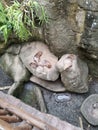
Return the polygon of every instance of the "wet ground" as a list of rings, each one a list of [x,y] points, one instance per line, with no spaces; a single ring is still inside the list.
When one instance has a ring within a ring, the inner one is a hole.
[[[74,125],[79,126],[80,126],[80,123],[79,118],[80,116],[83,122],[83,125],[85,129],[86,130],[98,130],[98,125],[97,127],[89,126],[88,122],[85,120],[81,114],[80,109],[82,103],[89,95],[93,94],[98,93],[98,79],[92,79],[94,80],[89,83],[89,92],[85,94],[78,94],[66,92],[64,93],[54,93],[50,91],[46,90],[42,88],[41,89],[43,94],[47,109],[48,113],[49,113],[58,117],[63,120],[65,120]],[[34,95],[33,91],[33,87],[37,86],[39,87],[41,87],[30,82],[29,82],[24,85],[24,89],[20,96],[21,99],[25,102],[29,104],[31,104],[31,106],[36,107],[38,110],[39,108],[35,97],[35,100],[33,96]],[[9,77],[0,69],[0,86],[9,85],[11,85],[13,82],[13,80]]]

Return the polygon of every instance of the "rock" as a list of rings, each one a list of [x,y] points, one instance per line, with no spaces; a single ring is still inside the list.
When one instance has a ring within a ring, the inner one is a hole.
[[[62,0],[51,0],[53,1],[45,0],[37,0],[44,6],[46,10],[46,12],[50,19],[49,18],[49,23],[45,26],[44,31],[45,41],[49,46],[51,51],[56,55],[60,57],[61,56],[66,53],[80,54],[79,53],[79,49],[80,47],[84,49],[86,53],[85,52],[86,57],[98,60],[98,43],[97,45],[98,37],[98,28],[97,30],[98,24],[98,11],[97,5],[98,7],[97,0],[94,1],[90,0],[78,0],[80,1],[74,0],[66,0],[68,1]],[[93,68],[91,67],[89,67],[91,73],[93,73]],[[93,65],[91,66],[94,66],[94,62],[92,62]],[[97,77],[98,77],[98,73],[96,72],[97,73]],[[82,54],[83,56],[83,52],[82,50]],[[96,64],[95,67],[96,69]]]
[[[35,74],[35,76],[45,80],[54,81],[57,79],[58,79],[59,75],[59,74],[55,66],[58,60],[58,58],[51,53],[48,48],[48,46],[41,42],[33,42],[29,44],[23,46],[20,53],[20,57],[23,63],[34,76]]]
[[[98,11],[98,1],[97,0],[91,1],[93,0],[78,0],[78,2],[79,6],[85,9],[86,10]]]
[[[66,53],[76,53],[77,51],[77,45],[73,43],[75,43],[74,38],[75,40],[75,34],[76,36],[75,32],[72,31],[70,26],[69,25],[66,21],[67,20],[63,19],[59,18],[61,19],[56,19],[55,21],[51,21],[47,27],[46,26],[45,34],[45,38],[46,42],[49,46],[50,49],[55,55],[60,56],[61,56]]]
[[[50,1],[48,0],[37,0],[41,3],[40,4],[44,6],[46,10],[46,14],[47,14],[49,18],[49,22],[44,26],[44,33],[43,31],[45,41],[49,46],[50,49],[55,55],[60,56],[66,53],[77,53],[77,49],[76,40],[76,33],[80,31],[79,30],[76,25],[76,15],[78,7],[78,6],[77,2],[73,3],[74,2],[70,3],[68,1],[60,0],[61,1],[55,0]],[[71,7],[67,9],[69,10],[66,10],[66,7]],[[70,10],[72,11],[69,11]]]
[[[3,70],[10,76],[12,77],[15,83],[13,84],[11,88],[10,88],[8,93],[11,94],[13,94],[14,90],[18,87],[21,86],[19,85],[23,83],[23,82],[28,80],[29,78],[29,72],[28,71],[22,63],[21,60],[20,60],[18,55],[16,55],[16,56],[11,54],[5,53],[5,54],[1,56],[0,61],[0,65]]]
[[[97,70],[98,66],[98,41],[97,43],[98,39],[98,12],[87,11],[86,15],[85,24],[85,29],[83,33],[82,32],[82,36],[79,44],[78,44],[81,49],[82,47],[81,54],[84,55],[84,59],[82,60],[85,60],[87,62],[90,72],[91,75],[95,77],[98,77],[98,70],[97,72],[98,68]]]
[[[95,126],[98,126],[98,94],[93,94],[91,95],[87,98],[85,99],[81,107],[81,111],[86,120],[91,124]]]
[[[76,42],[77,46],[78,46],[81,40],[82,34],[84,31],[85,26],[84,22],[85,24],[86,11],[81,8],[78,7],[76,15],[77,27],[78,25],[79,30],[76,34]]]
[[[79,46],[85,50],[85,55],[89,58],[93,59],[98,60],[98,42],[97,44],[98,38],[98,12],[94,12],[88,11],[86,14],[85,25],[85,29],[82,35],[82,38],[80,42]]]
[[[98,60],[92,59],[89,57],[89,58],[84,55],[84,57],[82,57],[83,61],[85,61],[87,64],[89,69],[89,73],[92,77],[97,78],[98,78]]]
[[[6,51],[6,52],[11,54],[18,55],[20,51],[21,47],[21,44],[14,44],[10,46]]]
[[[84,93],[88,91],[88,86],[87,82],[88,76],[88,68],[86,63],[85,63],[81,60],[75,55],[71,54],[65,54],[67,55],[63,55],[59,61],[58,60],[57,67],[58,69],[61,74],[61,80],[63,83],[66,89],[66,90],[79,93]]]
[[[66,0],[68,1],[63,0],[57,1],[59,0],[52,0],[54,1],[45,4],[46,10],[48,10],[47,13],[49,16],[49,18],[51,18],[48,24],[46,25],[44,30],[45,38],[46,43],[49,45],[50,49],[55,55],[60,56],[61,56],[66,53],[72,53],[77,54],[77,49],[78,51],[77,44],[80,42],[82,33],[84,30],[85,12],[85,11],[78,6],[78,2],[75,0]],[[45,3],[44,1],[43,3]]]
[[[47,89],[54,92],[62,92],[66,91],[66,89],[62,83],[59,79],[55,81],[48,81],[38,78],[34,76],[33,75],[30,79],[30,81],[31,81],[45,88],[46,89]]]

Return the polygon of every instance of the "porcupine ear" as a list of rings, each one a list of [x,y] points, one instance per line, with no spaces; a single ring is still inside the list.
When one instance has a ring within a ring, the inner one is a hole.
[[[66,59],[64,66],[64,70],[65,70],[71,67],[72,65],[72,60],[68,58],[69,59]]]
[[[56,66],[59,72],[62,72],[72,66],[72,58],[66,55],[63,55],[57,63],[57,65]]]
[[[66,57],[65,61],[64,62],[64,70],[65,70],[71,67],[73,63],[73,59],[75,59],[75,55],[71,54],[68,54]]]

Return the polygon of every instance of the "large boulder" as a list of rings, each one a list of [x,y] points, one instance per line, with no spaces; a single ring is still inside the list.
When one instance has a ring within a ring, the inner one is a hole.
[[[45,7],[46,11],[46,15],[47,14],[49,18],[49,22],[44,27],[44,36],[45,42],[49,45],[50,49],[55,55],[60,56],[61,56],[66,53],[77,53],[77,42],[81,41],[80,40],[81,34],[83,32],[84,26],[85,15],[85,11],[79,8],[76,0],[72,1],[67,0],[69,1],[61,0],[62,1],[54,0],[51,1],[47,0],[37,0]]]
[[[49,51],[48,46],[41,42],[33,42],[29,44],[23,46],[20,53],[20,57],[25,66],[26,66],[31,73],[37,77],[39,77],[39,78],[51,81],[55,81],[57,78],[58,80],[59,74],[56,68],[56,64],[58,60],[58,58]]]
[[[77,53],[77,45],[75,43],[75,37],[76,33],[72,31],[70,26],[67,21],[63,18],[62,19],[60,18],[58,19],[57,19],[53,21],[52,21],[46,26],[45,31],[45,38],[46,42],[49,46],[50,49],[55,55],[60,56],[66,53]]]
[[[79,93],[84,93],[88,91],[87,76],[88,78],[88,69],[87,64],[80,60],[76,55],[70,54],[65,54],[67,55],[63,55],[59,61],[58,60],[57,67],[58,69],[61,74],[61,79],[66,89],[66,90]]]

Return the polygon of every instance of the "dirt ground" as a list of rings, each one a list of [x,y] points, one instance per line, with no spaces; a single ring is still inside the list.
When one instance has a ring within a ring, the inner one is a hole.
[[[46,90],[42,88],[41,88],[46,105],[47,109],[47,112],[60,118],[60,119],[65,120],[74,125],[79,126],[80,126],[79,116],[81,118],[83,122],[83,126],[85,130],[98,130],[98,126],[96,127],[90,125],[83,117],[80,111],[80,108],[83,102],[89,95],[93,94],[98,93],[98,79],[93,79],[89,84],[89,92],[85,94],[79,94],[67,92],[61,93],[56,93]],[[34,100],[32,101],[32,97],[29,102],[29,98],[28,100],[27,98],[28,96],[28,92],[29,94],[32,89],[33,92],[32,86],[34,86],[36,85],[30,82],[29,82],[27,83],[26,83],[23,91],[21,97],[23,100],[26,96],[26,102],[30,103],[30,102],[33,102]],[[0,69],[0,86],[11,85],[13,82],[13,80],[8,76]],[[38,104],[36,105],[33,106],[38,108]],[[34,102],[34,103],[35,104],[37,102]]]

